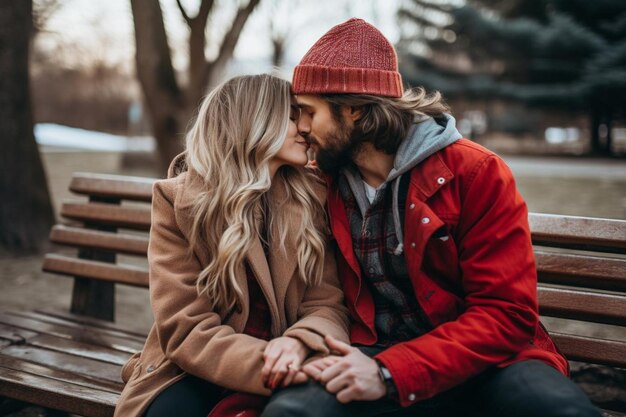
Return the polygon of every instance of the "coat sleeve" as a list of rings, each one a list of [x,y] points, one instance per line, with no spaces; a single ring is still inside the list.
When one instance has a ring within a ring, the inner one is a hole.
[[[177,225],[173,204],[175,189],[174,180],[157,181],[153,189],[152,218],[148,254],[150,281],[150,294],[159,341],[165,356],[185,371],[223,387],[243,392],[269,395],[270,391],[263,387],[260,375],[262,364],[262,353],[266,345],[265,341],[237,332],[229,326],[222,324],[220,316],[210,309],[207,298],[197,294],[196,280],[202,268],[197,258],[188,252],[189,244]]]
[[[349,344],[348,327],[348,311],[343,302],[343,293],[340,288],[338,277],[334,251],[329,249],[327,244],[324,261],[324,272],[323,279],[320,285],[313,285],[306,288],[303,299],[298,310],[299,320],[285,331],[284,335],[296,338],[309,347],[312,351],[326,355],[330,352],[324,340],[324,335],[330,335]]]
[[[399,390],[401,405],[406,406],[448,389],[513,356],[531,343],[538,321],[536,286],[536,273],[528,223],[527,207],[516,189],[512,174],[504,162],[494,155],[489,155],[477,163],[462,198],[457,240],[465,304],[466,308],[457,319],[443,324],[421,337],[396,345],[376,356],[390,371]]]

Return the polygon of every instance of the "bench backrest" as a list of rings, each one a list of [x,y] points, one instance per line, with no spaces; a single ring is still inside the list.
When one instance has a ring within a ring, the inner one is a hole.
[[[50,238],[55,243],[78,248],[78,255],[47,254],[44,261],[44,271],[75,277],[71,309],[73,313],[114,320],[114,283],[145,287],[149,286],[147,269],[116,262],[117,254],[146,257],[150,221],[150,203],[153,179],[95,174],[75,173],[69,189],[75,193],[89,197],[87,202],[68,202],[62,205],[61,215],[71,224],[54,226]],[[626,221],[531,213],[529,217],[539,276],[538,297],[542,316],[582,322],[626,327]],[[558,346],[570,360],[626,367],[626,342],[595,334],[591,337],[576,330],[570,333],[550,331]]]

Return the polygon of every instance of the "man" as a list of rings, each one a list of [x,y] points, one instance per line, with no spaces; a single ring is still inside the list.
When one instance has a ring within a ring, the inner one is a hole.
[[[351,336],[352,348],[327,336],[327,343],[336,354],[311,362],[302,369],[316,382],[288,388],[274,395],[263,416],[323,416],[376,415],[382,413],[437,416],[447,415],[514,416],[600,416],[585,396],[566,376],[569,366],[538,321],[535,267],[525,204],[516,189],[512,174],[502,160],[491,152],[461,137],[439,94],[426,95],[422,89],[403,91],[394,48],[377,29],[360,19],[352,19],[331,29],[311,48],[294,71],[293,89],[302,112],[297,126],[316,154],[316,162],[328,179],[328,217],[338,248],[339,272],[352,318]]]

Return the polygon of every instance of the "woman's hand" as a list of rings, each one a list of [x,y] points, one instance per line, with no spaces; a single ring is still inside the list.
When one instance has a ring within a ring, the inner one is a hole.
[[[262,377],[264,385],[272,390],[280,386],[285,387],[291,384],[305,383],[308,378],[300,369],[301,364],[305,360],[309,353],[309,349],[301,342],[294,338],[282,336],[274,339],[269,342],[265,348],[263,356],[265,364],[262,370]]]

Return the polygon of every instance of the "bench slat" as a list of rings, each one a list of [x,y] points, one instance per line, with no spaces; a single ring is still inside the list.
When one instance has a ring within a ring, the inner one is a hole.
[[[69,372],[81,375],[89,375],[93,376],[97,375],[99,379],[115,383],[122,383],[121,376],[121,365],[112,364],[92,359],[76,356],[69,354],[28,345],[12,345],[2,349],[2,355],[16,358],[38,364],[47,366],[51,368]]]
[[[594,322],[624,326],[626,325],[626,296],[610,294],[604,294],[593,292],[547,287],[538,288],[539,309],[540,315],[577,320]]]
[[[131,354],[142,349],[143,343],[126,338],[109,334],[100,330],[94,330],[87,327],[68,327],[27,318],[5,313],[0,313],[0,323],[18,328],[40,333],[52,335],[63,338],[100,346],[106,347]]]
[[[107,232],[63,225],[55,225],[52,229],[50,235],[50,240],[55,243],[83,248],[90,248],[100,250],[106,250],[125,254],[146,256],[148,245],[148,237],[146,236]]]
[[[109,392],[113,394],[119,394],[123,388],[124,384],[97,379],[96,376],[81,375],[74,373],[51,368],[48,366],[44,366],[12,357],[2,355],[0,351],[0,369],[5,368],[23,372],[47,377],[56,380],[68,382],[85,387],[99,390]]]
[[[610,258],[603,258],[598,256],[551,252],[534,249],[538,275],[540,282],[546,283],[585,287],[611,291],[626,292],[626,259]]]
[[[83,386],[70,382],[56,380],[42,376],[6,368],[0,368],[0,395],[48,408],[59,409],[75,414],[88,417],[112,417],[119,395],[104,391]]]
[[[25,318],[46,323],[74,329],[84,329],[86,328],[99,333],[111,336],[119,337],[123,339],[138,343],[144,343],[147,335],[140,335],[137,333],[130,333],[123,329],[109,322],[110,327],[98,326],[93,326],[89,324],[69,320],[51,315],[42,314],[36,311],[23,311],[15,312],[11,311],[6,313],[13,316]],[[104,320],[93,319],[95,323]]]
[[[566,357],[570,360],[620,367],[622,368],[626,367],[626,342],[594,338],[555,332],[550,332],[551,337]]]
[[[79,259],[57,254],[45,254],[42,270],[49,272],[70,276],[76,276],[91,279],[106,281],[141,287],[148,287],[148,272],[144,269],[128,265],[121,266],[121,265],[89,260]]]
[[[551,246],[573,248],[615,253],[626,253],[626,220],[593,218],[533,213],[529,213],[529,220],[534,244],[542,246]]]
[[[148,334],[123,327],[118,324],[111,323],[111,322],[71,313],[53,310],[35,310],[29,313],[33,316],[38,316],[44,319],[48,319],[52,318],[67,325],[83,327],[87,326],[91,328],[106,330],[106,333],[120,334],[137,341],[144,342]]]
[[[0,324],[0,339],[4,339],[10,343],[23,343],[27,340],[38,335],[38,333],[22,329],[17,329],[14,327]]]
[[[152,186],[156,179],[151,178],[98,174],[79,172],[74,173],[69,187],[70,191],[76,193],[90,196],[109,197],[124,199],[129,200],[150,202],[152,197]]]
[[[43,334],[29,340],[27,344],[35,347],[72,355],[72,356],[81,357],[121,366],[125,364],[132,354],[108,348],[56,337]]]
[[[151,217],[149,208],[138,207],[134,206],[122,206],[114,204],[100,203],[87,203],[67,202],[62,205],[61,215],[66,218],[86,222],[98,223],[120,227],[145,231],[149,230]]]

